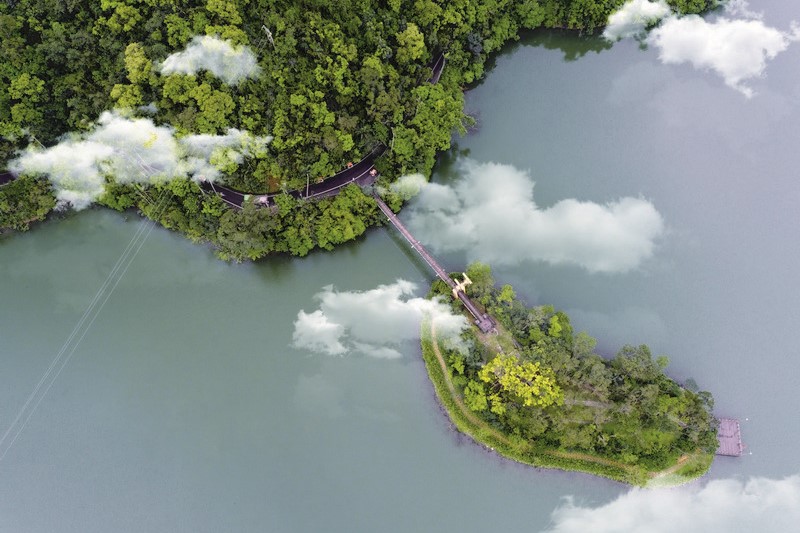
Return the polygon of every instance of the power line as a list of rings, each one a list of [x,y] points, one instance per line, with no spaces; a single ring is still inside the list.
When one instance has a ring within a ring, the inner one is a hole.
[[[145,218],[129,241],[113,267],[67,338],[6,431],[0,439],[0,462],[5,457],[29,422],[37,409],[73,355],[126,273],[156,225],[156,221]],[[168,190],[164,190],[159,197],[153,214],[155,219],[166,206]],[[143,177],[146,177],[146,166],[137,149],[138,166],[142,169]],[[11,441],[5,446],[7,439],[13,434]],[[129,154],[123,152],[123,157],[131,158]],[[77,335],[77,340],[73,342]]]

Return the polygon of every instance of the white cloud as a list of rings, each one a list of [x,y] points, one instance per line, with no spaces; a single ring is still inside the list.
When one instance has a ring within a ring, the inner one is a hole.
[[[331,355],[340,355],[347,351],[345,347],[340,340],[346,331],[343,325],[332,322],[320,309],[310,313],[300,310],[294,325],[293,341],[296,346]]]
[[[150,102],[149,104],[138,107],[137,110],[141,113],[150,115],[154,115],[158,113],[158,105],[154,102]]]
[[[230,128],[225,135],[215,135],[207,134],[187,135],[180,140],[192,155],[209,158],[216,149],[237,146],[242,146],[248,141],[248,137],[252,137],[247,133],[234,128]]]
[[[407,200],[419,194],[423,187],[427,185],[427,179],[421,174],[411,174],[402,176],[390,185],[390,190],[398,195],[405,200]]]
[[[112,156],[113,148],[94,142],[69,140],[44,151],[27,151],[18,158],[12,161],[10,167],[14,172],[44,174],[49,176],[56,191],[56,197],[61,204],[69,203],[77,209],[85,208],[104,191],[104,179],[98,168],[98,163]]]
[[[762,19],[763,13],[752,11],[747,0],[729,0],[725,5],[725,11],[732,16],[738,16],[743,18]]]
[[[710,69],[722,76],[726,84],[738,90],[748,97],[753,96],[753,90],[743,82],[763,75],[767,62],[786,50],[791,42],[797,39],[796,30],[791,33],[784,32],[768,26],[758,19],[734,20],[722,17],[710,23],[697,15],[681,17],[670,17],[650,33],[649,42],[658,48],[660,60],[667,64],[691,63],[696,69]]]
[[[320,303],[318,309],[310,313],[300,310],[294,325],[293,346],[330,355],[342,355],[348,352],[358,352],[378,358],[397,358],[402,355],[396,348],[402,341],[419,339],[421,321],[427,316],[435,321],[438,334],[455,346],[459,345],[459,335],[468,325],[465,316],[452,314],[449,307],[440,301],[411,296],[417,289],[416,284],[403,280],[398,280],[394,283],[365,291],[337,291],[331,286],[326,287],[315,297]]]
[[[775,533],[795,531],[800,520],[800,476],[796,475],[782,479],[752,478],[746,482],[731,479],[711,481],[704,485],[664,490],[633,489],[607,504],[596,508],[577,506],[571,500],[554,511],[552,518],[553,526],[547,533],[615,533],[632,532],[667,533],[678,531],[685,533],[704,533],[713,531]]]
[[[606,39],[614,41],[624,38],[635,37],[643,34],[647,27],[657,22],[671,13],[670,9],[665,0],[658,0],[654,2],[647,0],[630,0],[609,16],[608,23],[603,34]]]
[[[178,139],[170,126],[156,126],[150,118],[130,118],[115,112],[104,112],[92,130],[81,135],[71,135],[57,145],[41,151],[31,146],[11,163],[11,170],[20,173],[35,173],[47,175],[55,187],[57,199],[63,204],[68,202],[74,209],[83,209],[104,193],[105,176],[109,176],[119,183],[154,183],[187,176],[215,180],[220,173],[217,167],[223,167],[229,162],[240,163],[245,156],[259,155],[272,138],[256,136],[236,129],[229,129],[225,135],[192,135]]]
[[[623,38],[642,36],[647,27],[661,20],[660,25],[651,32],[647,42],[659,48],[659,59],[666,64],[690,63],[697,69],[710,69],[722,76],[726,83],[750,98],[754,93],[744,82],[750,79],[763,76],[768,61],[787,49],[790,43],[800,39],[800,28],[792,21],[791,31],[785,32],[765,25],[762,20],[763,14],[751,10],[747,0],[729,0],[725,5],[725,13],[732,18],[720,17],[710,22],[697,15],[680,16],[671,11],[665,0],[630,0],[610,16],[604,34],[606,38],[613,41]]]
[[[272,137],[268,136],[255,136],[248,132],[231,128],[223,135],[212,135],[208,134],[190,135],[181,138],[180,142],[187,152],[189,165],[188,172],[194,177],[212,181],[218,178],[220,174],[218,167],[224,167],[229,161],[239,165],[245,157],[256,156],[264,152]]]
[[[532,181],[528,175],[508,165],[464,163],[464,177],[452,186],[428,183],[410,210],[409,227],[420,240],[439,251],[465,250],[469,260],[475,259],[494,264],[514,264],[523,261],[543,261],[553,264],[576,264],[592,272],[623,272],[634,268],[653,254],[654,242],[663,232],[664,224],[661,216],[650,202],[639,198],[625,198],[604,204],[567,199],[545,209],[539,208],[534,201]]]
[[[355,351],[360,352],[375,358],[382,359],[396,359],[402,357],[402,354],[396,349],[386,346],[381,346],[353,341],[352,346]]]
[[[109,147],[113,150],[113,157],[97,162],[102,171],[114,177],[118,183],[148,182],[159,179],[164,180],[173,178],[183,174],[179,166],[178,144],[171,128],[164,126],[157,126],[149,119],[123,117],[115,112],[104,112],[100,117],[94,130],[87,135],[86,140]]]
[[[195,75],[199,70],[208,70],[231,86],[245,79],[257,77],[260,71],[256,57],[250,48],[246,46],[233,46],[230,41],[211,36],[195,36],[183,51],[174,53],[167,57],[160,67],[162,74],[178,73]]]

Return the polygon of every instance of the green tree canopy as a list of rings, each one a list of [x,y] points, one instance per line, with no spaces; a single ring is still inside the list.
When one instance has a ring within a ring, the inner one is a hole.
[[[488,363],[478,374],[481,380],[489,385],[491,391],[499,396],[505,402],[513,402],[528,407],[547,407],[551,405],[563,403],[563,392],[556,382],[555,375],[551,369],[541,367],[538,362],[522,361],[513,356],[498,355]]]

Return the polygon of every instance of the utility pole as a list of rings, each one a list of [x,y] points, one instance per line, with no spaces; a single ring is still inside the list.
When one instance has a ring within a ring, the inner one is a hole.
[[[307,180],[306,195],[306,199],[308,199],[309,195],[310,177],[310,175],[308,171],[307,174]]]

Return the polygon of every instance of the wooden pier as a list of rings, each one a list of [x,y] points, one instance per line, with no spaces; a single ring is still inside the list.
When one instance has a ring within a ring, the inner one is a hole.
[[[733,456],[737,457],[742,455],[744,447],[742,443],[740,424],[738,420],[729,418],[720,418],[718,433],[719,446],[716,452],[717,455],[729,456]]]
[[[475,319],[475,323],[483,333],[487,333],[493,330],[496,324],[492,318],[486,313],[482,313],[475,303],[466,295],[450,277],[447,273],[421,244],[414,237],[402,223],[396,215],[380,197],[376,194],[375,199],[380,209],[386,216],[389,220],[410,244],[411,246],[434,271],[438,277],[444,281],[454,292],[465,307]]]

